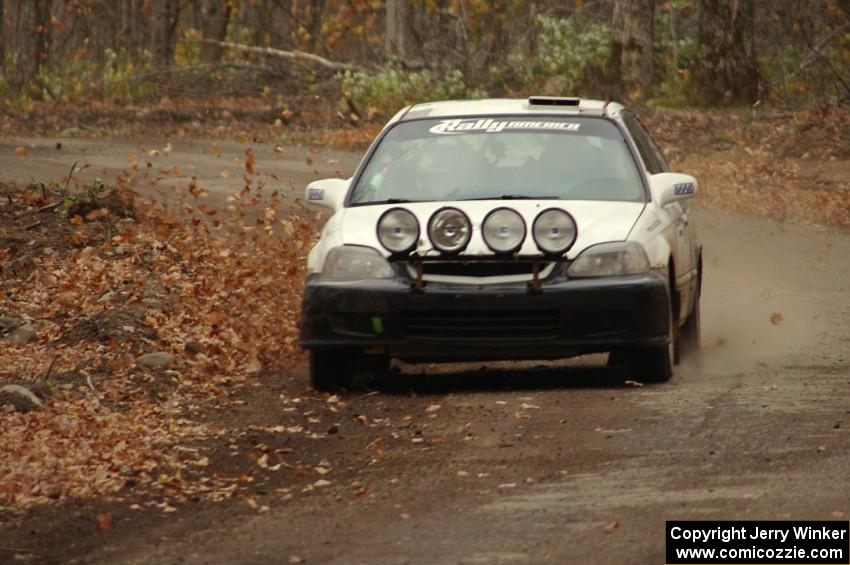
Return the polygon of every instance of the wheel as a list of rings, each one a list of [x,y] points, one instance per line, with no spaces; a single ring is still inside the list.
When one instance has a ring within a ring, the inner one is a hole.
[[[697,293],[692,311],[680,331],[679,337],[681,350],[685,354],[693,353],[699,350],[701,346],[701,326],[700,303],[700,297]]]
[[[611,351],[608,355],[607,363],[607,367],[613,368],[622,367],[626,367],[630,364],[629,356],[626,352],[620,351]]]
[[[631,372],[634,378],[640,381],[647,382],[666,382],[671,379],[673,372],[673,345],[671,341],[671,345],[651,347],[633,351],[630,356],[630,364]]]
[[[666,382],[670,380],[673,374],[673,365],[677,358],[678,342],[678,333],[673,319],[671,303],[668,326],[670,341],[667,345],[642,348],[630,352],[630,367],[632,375],[635,379],[645,382]]]
[[[381,355],[362,355],[358,360],[357,369],[369,374],[373,379],[381,379],[386,377],[390,369],[391,360],[389,356]]]
[[[314,389],[320,391],[335,391],[341,388],[351,388],[357,363],[358,354],[354,351],[342,349],[329,349],[327,350],[311,350],[309,359],[311,384]]]

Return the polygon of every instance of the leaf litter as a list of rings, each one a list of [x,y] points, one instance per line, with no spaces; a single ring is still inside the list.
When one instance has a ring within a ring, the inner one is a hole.
[[[254,181],[255,165],[250,148],[245,155],[245,187],[231,202],[230,211],[211,222],[197,191],[187,191],[178,214],[164,205],[135,198],[141,174],[137,165],[124,173],[95,209],[98,213],[57,214],[54,204],[69,196],[54,186],[0,187],[0,267],[0,314],[33,325],[36,338],[22,343],[0,339],[0,384],[17,383],[29,386],[45,399],[43,409],[26,413],[4,410],[0,414],[0,506],[18,509],[75,498],[132,493],[158,496],[166,512],[188,497],[219,501],[236,496],[241,479],[209,472],[209,458],[190,446],[223,435],[224,429],[191,417],[200,403],[227,403],[232,392],[261,374],[284,369],[303,357],[296,342],[304,259],[314,234],[311,224],[300,208],[292,207],[281,216],[281,197]],[[141,367],[134,360],[146,353],[158,353],[175,362],[163,369]],[[258,464],[268,470],[282,468],[278,455],[264,454]],[[308,430],[289,425],[284,432],[306,434]],[[101,529],[112,527],[106,518],[97,518]],[[34,218],[40,224],[27,231]],[[170,153],[171,143],[161,150]]]

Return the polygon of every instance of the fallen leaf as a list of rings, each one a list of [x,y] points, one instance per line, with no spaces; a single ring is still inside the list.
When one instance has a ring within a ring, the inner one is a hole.
[[[28,154],[28,150],[26,147],[22,146],[17,146],[14,151],[16,156],[23,157],[27,155]]]
[[[384,457],[383,444],[383,438],[378,438],[366,446],[366,447],[376,459],[380,459]]]
[[[607,534],[612,534],[615,530],[619,528],[620,524],[618,520],[616,520],[606,525],[603,530]]]
[[[783,315],[779,312],[775,312],[771,314],[770,319],[771,324],[776,326],[783,322]]]
[[[97,516],[97,520],[98,528],[102,531],[107,531],[111,529],[112,525],[112,517],[111,513],[102,513]]]

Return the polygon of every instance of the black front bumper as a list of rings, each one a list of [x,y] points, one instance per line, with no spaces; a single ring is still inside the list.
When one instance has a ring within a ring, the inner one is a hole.
[[[651,273],[646,275],[543,282],[539,289],[531,290],[524,284],[488,285],[484,286],[430,283],[422,290],[413,289],[407,280],[375,280],[351,282],[323,282],[313,276],[308,278],[302,305],[301,346],[310,349],[354,348],[371,353],[388,355],[411,361],[459,361],[523,359],[553,359],[588,353],[666,345],[669,341],[670,301],[665,277]]]

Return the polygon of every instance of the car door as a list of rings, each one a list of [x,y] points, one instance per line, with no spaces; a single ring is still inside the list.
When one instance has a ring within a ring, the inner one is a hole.
[[[682,275],[690,275],[696,267],[695,244],[695,232],[693,224],[690,221],[690,214],[688,202],[682,200],[676,203],[679,209],[680,213],[679,217],[681,230],[678,234],[680,241],[680,253],[683,259],[682,270]],[[645,137],[651,151],[660,165],[663,172],[668,172],[670,169],[662,153],[651,135],[638,119],[637,124]]]
[[[686,306],[680,309],[681,320],[688,314],[692,300],[694,286],[692,281],[696,267],[696,259],[694,251],[694,231],[690,221],[688,208],[686,202],[678,201],[664,207],[663,212],[670,215],[673,235],[671,244],[675,270],[676,285],[681,303]],[[623,115],[623,120],[632,137],[644,163],[646,170],[650,175],[669,171],[669,167],[658,147],[647,130],[631,112],[625,111]]]

